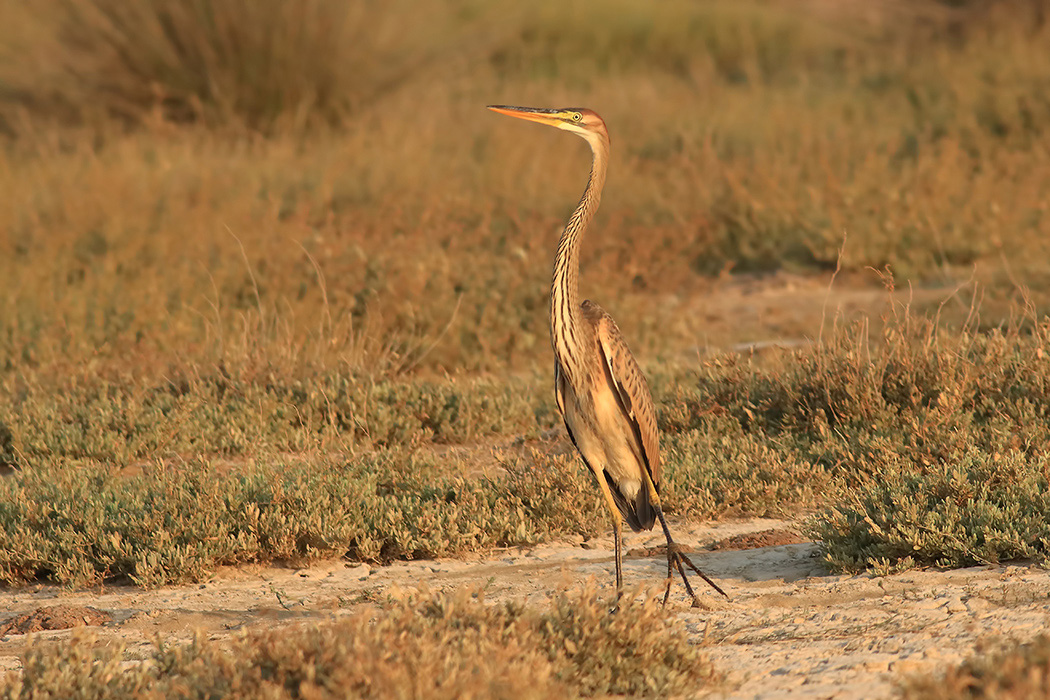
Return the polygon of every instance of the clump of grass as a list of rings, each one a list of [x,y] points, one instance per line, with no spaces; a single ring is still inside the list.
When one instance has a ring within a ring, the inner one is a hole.
[[[4,83],[7,100],[31,109],[35,117],[57,117],[75,123],[110,118],[137,125],[147,122],[203,122],[209,126],[269,131],[342,123],[351,112],[403,81],[410,72],[419,69],[435,48],[422,22],[440,22],[440,16],[388,6],[378,9],[363,3],[308,0],[293,7],[278,1],[219,0],[215,2],[152,0],[132,6],[109,0],[47,0],[32,8],[53,33],[46,57],[39,45],[24,53],[23,72],[7,72]]]
[[[662,428],[676,434],[716,420],[729,420],[747,434],[765,434],[797,443],[801,447],[822,446],[803,454],[826,466],[841,465],[862,474],[860,459],[877,456],[859,449],[882,438],[899,440],[921,453],[917,458],[937,462],[940,451],[952,445],[965,446],[976,437],[983,448],[999,445],[999,435],[1009,426],[1007,443],[1026,450],[1039,449],[1047,428],[1039,418],[1050,412],[1050,322],[1023,329],[979,333],[970,329],[954,332],[907,312],[887,323],[880,343],[871,343],[867,323],[829,333],[825,343],[789,354],[778,364],[761,368],[740,356],[718,357],[704,366],[697,392],[671,403],[663,415]],[[829,455],[823,448],[837,442],[841,446]]]
[[[705,428],[667,437],[663,442],[666,476],[661,488],[661,498],[667,512],[699,520],[732,516],[789,517],[797,512],[798,507],[819,503],[828,491],[832,490],[833,480],[828,473],[803,458],[799,451],[771,442],[767,436],[744,434],[738,427],[715,421]]]
[[[991,648],[979,648],[974,656],[946,673],[908,679],[902,683],[902,697],[906,700],[1020,700],[1050,696],[1050,637],[1041,635],[1030,642],[1024,643],[1001,644]]]
[[[714,679],[713,669],[696,649],[689,644],[680,628],[672,628],[657,598],[624,597],[628,602],[611,615],[607,605],[596,599],[593,593],[587,590],[578,594],[561,594],[555,598],[550,612],[540,618],[539,628],[542,645],[552,660],[563,658],[571,665],[558,674],[585,696],[600,695],[619,695],[664,697],[678,693],[694,692]],[[662,629],[661,635],[652,633]]]
[[[363,614],[333,622],[241,635],[228,646],[200,636],[184,647],[159,644],[151,663],[121,669],[122,649],[96,647],[88,636],[65,645],[31,647],[23,659],[23,673],[0,680],[0,698],[83,698],[169,697],[175,693],[206,697],[335,698],[349,693],[362,698],[402,697],[445,698],[474,697],[513,698],[591,697],[612,694],[659,697],[696,691],[714,681],[712,666],[681,631],[671,626],[657,601],[625,598],[617,615],[608,614],[608,604],[589,592],[558,595],[549,611],[535,612],[516,604],[486,605],[480,592],[459,591],[453,594],[416,595],[389,605],[377,615]]]
[[[420,454],[386,451],[362,457],[348,464],[324,458],[315,460],[269,459],[224,472],[208,462],[148,467],[138,476],[121,476],[102,464],[64,463],[22,471],[0,481],[0,581],[11,585],[46,579],[71,586],[83,586],[122,577],[144,587],[203,580],[216,566],[252,562],[305,562],[342,556],[371,562],[456,555],[501,546],[533,544],[558,535],[594,534],[600,519],[599,503],[586,475],[572,462],[540,457],[509,480],[473,479],[450,476],[439,460]]]

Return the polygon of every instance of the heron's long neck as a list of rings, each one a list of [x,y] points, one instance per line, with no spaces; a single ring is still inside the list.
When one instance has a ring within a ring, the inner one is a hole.
[[[588,225],[598,207],[606,175],[608,155],[608,145],[601,140],[592,143],[593,160],[588,184],[578,205],[568,222],[560,240],[555,260],[551,294],[551,335],[556,355],[563,365],[579,358],[584,336],[578,284],[579,271],[580,243]]]

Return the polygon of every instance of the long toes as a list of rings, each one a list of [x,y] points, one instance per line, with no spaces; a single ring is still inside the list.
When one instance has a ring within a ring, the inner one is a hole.
[[[721,587],[720,587],[701,570],[685,555],[679,553],[676,558],[679,569],[684,579],[686,575],[682,565],[683,563],[699,576],[718,593],[727,598],[728,596]],[[689,587],[687,582],[687,588]]]

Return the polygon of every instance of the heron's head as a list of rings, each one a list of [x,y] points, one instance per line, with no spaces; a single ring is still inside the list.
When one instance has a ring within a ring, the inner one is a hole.
[[[532,108],[497,105],[491,105],[487,108],[500,114],[536,122],[575,133],[594,145],[603,139],[607,146],[609,140],[608,132],[602,118],[592,110],[581,108],[553,109]]]

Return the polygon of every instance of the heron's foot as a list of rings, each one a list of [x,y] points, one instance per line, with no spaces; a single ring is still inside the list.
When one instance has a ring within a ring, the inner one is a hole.
[[[673,573],[676,568],[691,599],[691,607],[709,609],[698,597],[689,580],[686,571],[686,567],[698,575],[716,591],[728,599],[728,595],[683,553],[672,543],[668,548],[668,571],[665,594],[663,600],[663,606],[665,607],[669,598],[671,585],[673,581]]]

